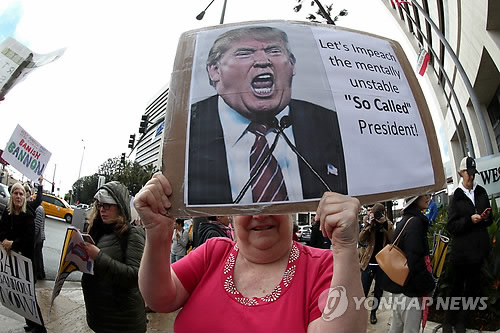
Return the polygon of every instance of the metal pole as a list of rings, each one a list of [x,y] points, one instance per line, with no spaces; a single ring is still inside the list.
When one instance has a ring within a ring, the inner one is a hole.
[[[78,179],[80,179],[82,165],[84,156],[85,146],[84,140],[82,138],[82,142],[84,143],[82,154],[80,166],[79,170]]]
[[[484,139],[488,155],[493,155],[493,148],[488,132],[486,125],[486,122],[480,110],[480,105],[479,100],[471,83],[464,69],[455,53],[450,45],[439,29],[427,13],[423,9],[416,0],[411,0],[413,6],[417,8],[425,18],[427,22],[431,25],[434,31],[444,45],[447,50],[449,55],[453,61],[466,87],[473,106],[474,110],[479,121],[480,128]]]
[[[55,185],[55,179],[56,169],[57,165],[55,163],[53,177],[53,181],[52,181]],[[52,185],[51,188],[52,190]]]
[[[224,0],[223,8],[222,11],[221,15],[220,24],[223,24],[224,22],[225,12],[226,8],[227,0]]]

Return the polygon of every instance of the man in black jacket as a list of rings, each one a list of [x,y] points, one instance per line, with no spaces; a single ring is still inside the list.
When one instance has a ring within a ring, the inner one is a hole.
[[[208,218],[207,222],[201,222],[198,228],[198,242],[195,246],[200,246],[210,238],[215,237],[225,237],[233,239],[230,224],[232,218],[225,216],[212,216]]]
[[[480,297],[480,272],[482,263],[489,253],[489,237],[487,229],[492,223],[490,212],[491,208],[486,190],[475,183],[474,179],[477,172],[475,161],[472,157],[464,157],[460,163],[459,174],[462,179],[449,204],[447,229],[451,235],[451,253],[452,275],[451,297]],[[461,311],[447,311],[443,332],[451,332],[451,325],[455,326],[456,333],[465,332],[465,320],[466,314],[461,303],[460,305]]]
[[[309,246],[317,248],[330,249],[331,245],[331,241],[327,238],[329,237],[324,237],[320,229],[320,225],[319,221],[315,221],[314,218],[311,224],[312,224],[311,231],[311,239],[309,243]]]

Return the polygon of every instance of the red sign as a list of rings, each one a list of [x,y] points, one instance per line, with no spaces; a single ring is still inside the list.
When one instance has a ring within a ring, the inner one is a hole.
[[[7,165],[9,165],[9,163],[2,158],[3,149],[2,151],[0,148],[0,164]]]

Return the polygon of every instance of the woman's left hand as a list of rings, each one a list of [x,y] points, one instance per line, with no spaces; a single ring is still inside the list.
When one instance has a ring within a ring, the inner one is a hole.
[[[357,218],[360,207],[359,199],[348,196],[332,192],[326,192],[321,199],[316,212],[316,220],[320,220],[320,227],[324,236],[330,239],[335,253],[352,247],[355,249],[358,241],[359,231],[359,227]]]
[[[5,251],[9,253],[11,249],[13,243],[14,242],[6,239],[1,242],[3,243],[1,243],[5,250]]]
[[[86,242],[85,243],[86,249],[89,256],[92,260],[95,260],[97,256],[100,251],[100,249],[96,246],[93,244]]]

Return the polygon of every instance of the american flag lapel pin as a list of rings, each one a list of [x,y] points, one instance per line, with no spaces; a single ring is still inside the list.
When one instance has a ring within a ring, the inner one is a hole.
[[[338,169],[333,165],[329,163],[327,165],[327,174],[336,175],[337,177],[338,173]]]

